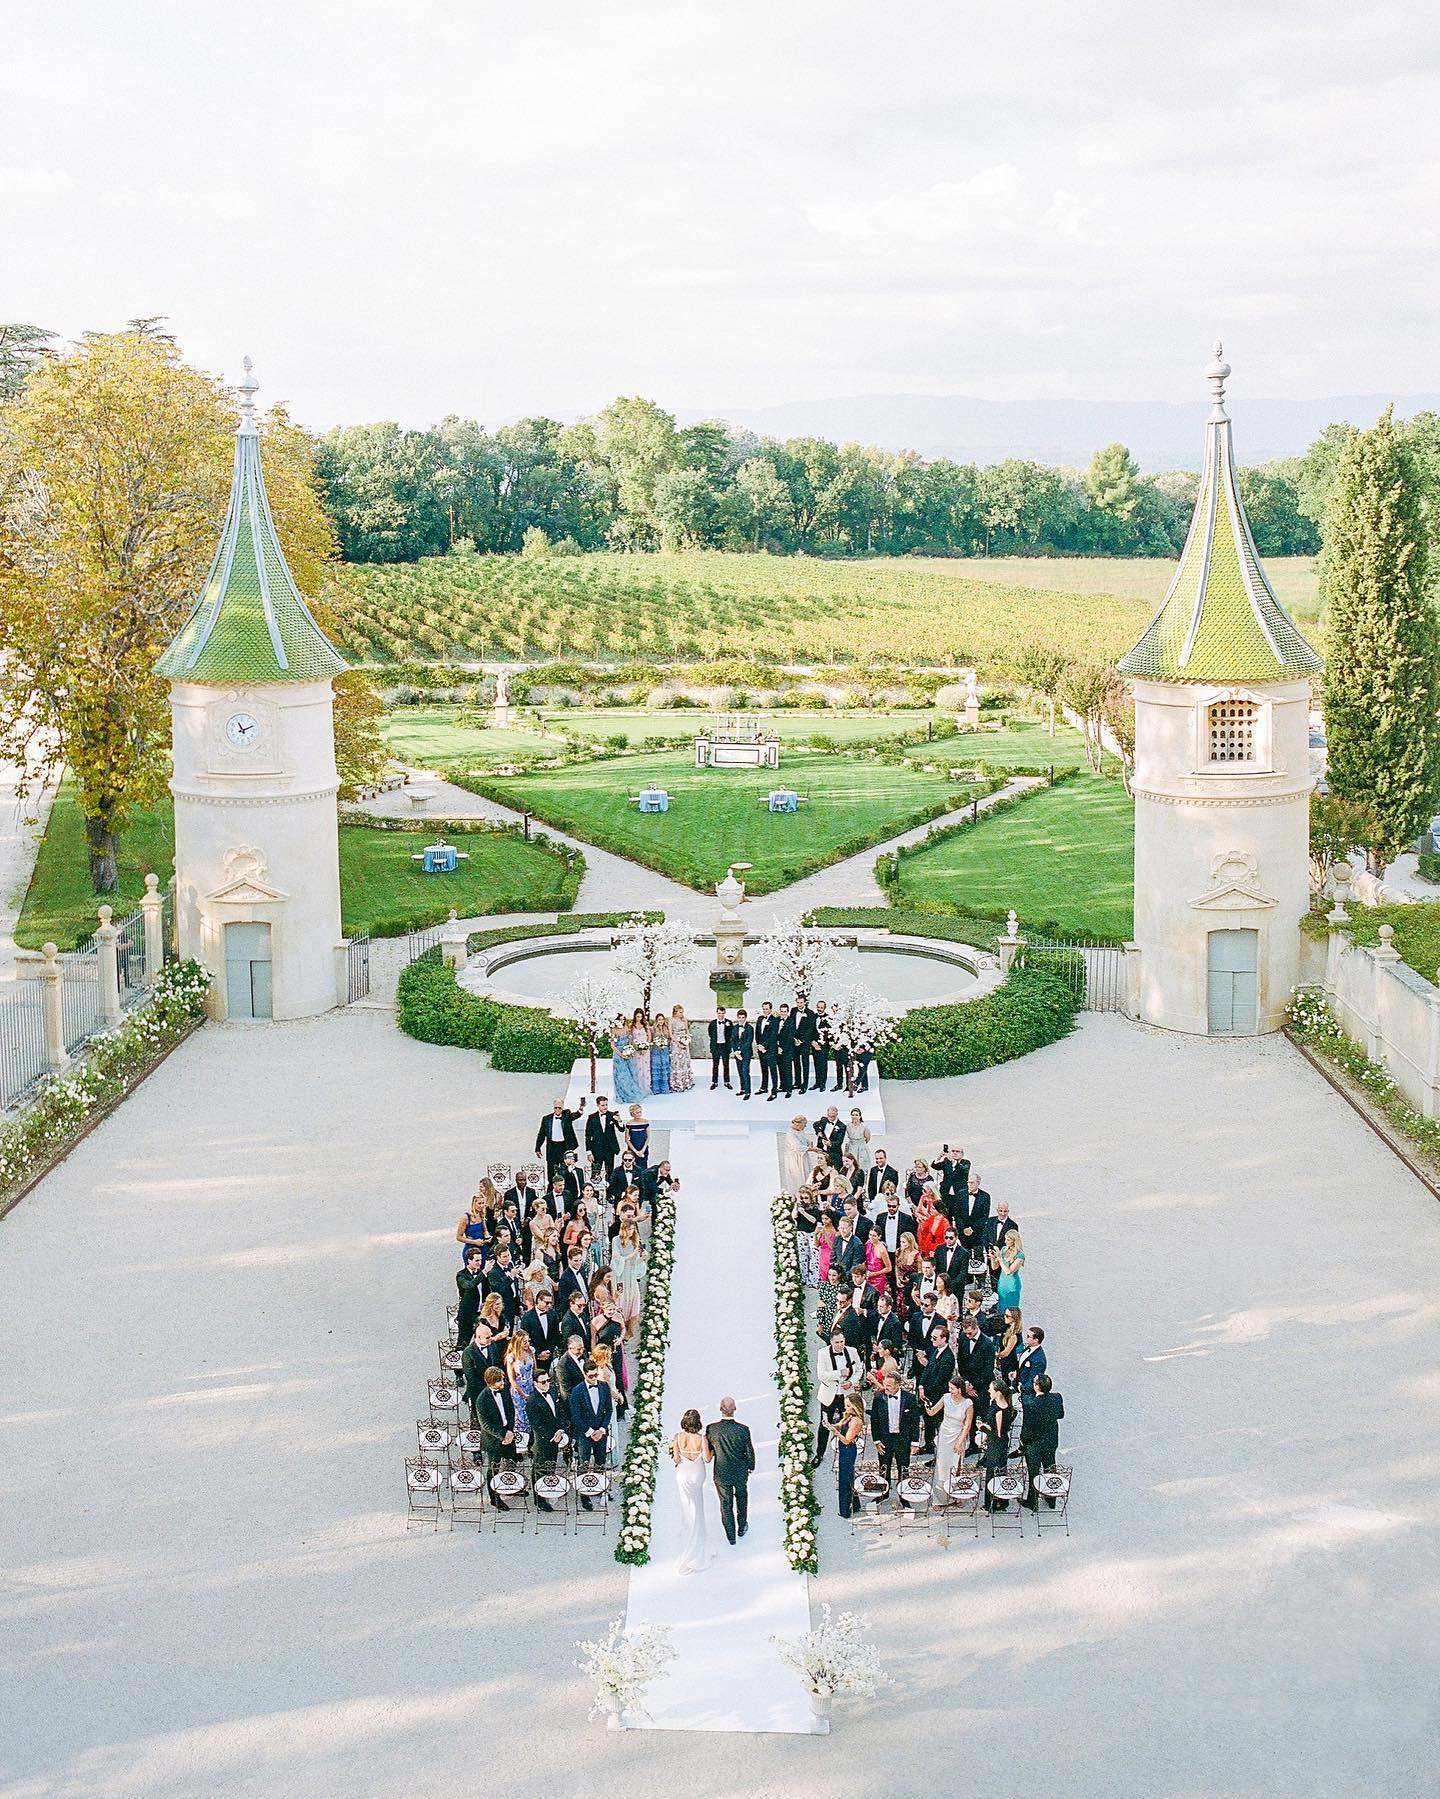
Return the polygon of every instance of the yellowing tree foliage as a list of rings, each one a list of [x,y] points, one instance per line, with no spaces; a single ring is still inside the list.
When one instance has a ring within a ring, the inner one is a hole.
[[[34,370],[18,398],[0,410],[0,757],[28,764],[33,782],[68,764],[86,820],[92,884],[97,894],[114,890],[117,841],[133,808],[157,800],[168,782],[170,729],[167,688],[153,664],[185,617],[206,571],[224,518],[231,479],[235,412],[220,382],[187,366],[165,338],[133,331],[92,337]],[[310,440],[276,411],[263,424],[266,482],[280,538],[302,593],[315,593],[335,539],[314,487]]]

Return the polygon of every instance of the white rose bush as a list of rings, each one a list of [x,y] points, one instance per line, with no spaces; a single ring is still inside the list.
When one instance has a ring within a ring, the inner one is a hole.
[[[112,1108],[200,1019],[212,977],[197,962],[187,961],[168,964],[157,976],[148,998],[113,1029],[91,1037],[83,1060],[69,1072],[43,1081],[33,1102],[0,1135],[0,1203],[20,1191],[76,1139],[97,1114]]]
[[[818,1541],[816,1521],[820,1508],[814,1494],[811,1466],[810,1381],[805,1315],[805,1293],[794,1226],[793,1203],[783,1192],[772,1203],[776,1336],[776,1377],[779,1396],[781,1492],[787,1556],[795,1572],[818,1573]]]
[[[652,1214],[651,1239],[635,1363],[635,1380],[630,1399],[630,1425],[623,1468],[621,1521],[614,1553],[617,1561],[638,1566],[649,1561],[652,1511],[659,1454],[662,1445],[664,1381],[674,1263],[676,1204],[674,1194],[662,1192],[656,1195]]]

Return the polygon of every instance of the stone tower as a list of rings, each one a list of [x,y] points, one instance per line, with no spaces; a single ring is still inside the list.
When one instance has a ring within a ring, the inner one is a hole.
[[[1191,1033],[1246,1034],[1279,1029],[1289,992],[1298,978],[1299,923],[1308,906],[1309,706],[1320,659],[1288,618],[1265,576],[1238,492],[1224,385],[1231,371],[1218,344],[1206,374],[1213,392],[1197,501],[1185,546],[1163,603],[1136,646],[1118,665],[1132,679],[1135,704],[1135,943],[1131,974],[1131,1007],[1144,1022]]]
[[[229,505],[220,542],[196,605],[156,667],[171,682],[176,853],[176,906],[180,954],[200,961],[214,976],[210,1010],[219,1018],[299,1018],[329,1010],[340,996],[342,952],[332,678],[347,666],[311,616],[284,559],[265,491],[253,397],[258,386],[246,357]]]

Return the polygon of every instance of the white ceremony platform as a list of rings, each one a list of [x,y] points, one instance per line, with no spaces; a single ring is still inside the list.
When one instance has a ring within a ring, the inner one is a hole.
[[[850,1109],[858,1107],[867,1126],[877,1138],[886,1130],[882,1083],[872,1067],[868,1090],[849,1098],[844,1091],[822,1093],[815,1089],[771,1102],[758,1095],[759,1063],[752,1062],[754,1094],[748,1102],[742,1101],[737,1088],[710,1090],[710,1061],[697,1059],[692,1062],[695,1085],[689,1092],[652,1094],[642,1100],[645,1116],[656,1129],[682,1130],[707,1125],[738,1125],[749,1131],[780,1133],[788,1127],[791,1118],[803,1112],[809,1121],[821,1116],[830,1104],[836,1106],[842,1119],[848,1120]],[[592,1112],[596,1096],[604,1094],[614,1104],[610,1058],[598,1058],[596,1095],[590,1093],[588,1060],[573,1064],[564,1104],[574,1110],[583,1098]]]

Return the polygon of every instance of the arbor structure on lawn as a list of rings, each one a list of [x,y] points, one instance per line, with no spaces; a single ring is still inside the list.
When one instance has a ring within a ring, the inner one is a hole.
[[[253,396],[258,387],[246,357],[229,505],[219,544],[194,608],[156,666],[171,684],[176,857],[176,908],[180,955],[198,960],[214,976],[209,1005],[218,1018],[279,1019],[313,1015],[334,1007],[344,994],[344,947],[341,930],[332,679],[347,667],[309,612],[287,565],[266,497]]]
[[[1224,405],[1229,369],[1218,343],[1206,373],[1213,395],[1196,507],[1180,562],[1157,614],[1118,668],[1132,678],[1135,704],[1135,937],[1130,956],[1130,1011],[1145,1022],[1193,1034],[1244,1034],[1278,1030],[1299,971],[1299,924],[1308,907],[1309,708],[1320,658],[1286,615],[1265,575],[1236,486],[1231,422]]]

